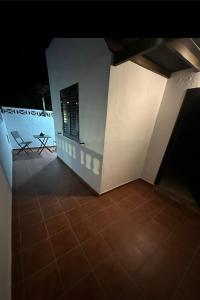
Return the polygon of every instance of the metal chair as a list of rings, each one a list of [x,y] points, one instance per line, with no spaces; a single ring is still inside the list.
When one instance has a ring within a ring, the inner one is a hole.
[[[20,148],[18,152],[16,153],[18,154],[23,151],[28,155],[28,151],[27,153],[26,149],[27,148],[33,152],[31,148],[29,148],[29,145],[33,142],[31,141],[24,141],[20,135],[19,135],[18,131],[12,131],[11,134],[16,142]]]

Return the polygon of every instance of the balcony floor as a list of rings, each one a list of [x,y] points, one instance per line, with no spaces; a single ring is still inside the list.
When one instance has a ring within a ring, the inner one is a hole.
[[[83,299],[100,300],[107,299],[116,300],[120,299],[133,300],[185,300],[199,300],[200,290],[200,218],[199,213],[194,212],[167,198],[158,194],[150,185],[141,180],[133,182],[97,198],[75,175],[72,171],[57,158],[55,153],[51,154],[46,152],[40,156],[35,153],[27,157],[25,153],[14,157],[14,180],[12,230],[13,235],[12,248],[13,257],[12,268],[12,282],[13,300],[74,300]]]

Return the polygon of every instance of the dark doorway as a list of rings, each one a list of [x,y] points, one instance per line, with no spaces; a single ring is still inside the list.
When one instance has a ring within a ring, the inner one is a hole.
[[[169,143],[155,182],[162,189],[170,193],[177,198],[177,200],[181,201],[189,205],[196,205],[200,206],[200,88],[188,89],[186,94]]]

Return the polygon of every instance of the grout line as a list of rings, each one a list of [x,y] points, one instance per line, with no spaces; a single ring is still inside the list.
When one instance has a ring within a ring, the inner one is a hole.
[[[178,291],[186,276],[196,256],[200,249],[200,245],[199,245],[192,256],[190,261],[187,266],[184,272],[183,273],[182,277],[177,285],[173,294],[171,298],[171,300],[173,300],[176,295],[177,295]]]
[[[23,268],[24,264],[24,259],[22,249],[22,230],[21,217],[22,217],[20,213],[20,208],[19,211],[19,217],[20,233],[21,247],[20,251],[21,259],[22,277],[22,287],[23,291],[22,291],[24,299],[25,297],[25,281],[24,266]],[[27,169],[27,165],[25,161],[26,167]]]
[[[93,238],[97,235],[99,234],[101,235],[107,244],[108,244],[104,237],[102,234],[102,232],[117,222],[118,222],[121,217],[117,217],[113,222],[99,230],[97,227],[97,234],[85,240],[81,243],[73,229],[73,227],[66,214],[68,212],[72,210],[66,211],[63,208],[63,211],[65,214],[68,223],[78,242],[78,245],[67,251],[61,256],[57,257],[56,256],[53,249],[52,251],[54,255],[54,258],[56,262],[58,271],[60,275],[60,279],[63,286],[63,283],[58,264],[57,260],[64,256],[68,253],[79,247],[80,247],[90,267],[92,273],[95,277],[98,283],[99,283],[99,281],[96,277],[94,271],[97,266],[93,267],[91,263],[90,263],[84,250],[82,244]],[[52,250],[53,246],[51,242],[51,237],[55,235],[64,230],[64,228],[57,232],[52,235],[50,235],[47,228],[46,223],[49,219],[45,219],[44,216],[40,203],[38,199],[38,192],[39,192],[35,186],[35,190],[34,193],[36,194],[40,212],[43,218],[43,220],[47,233],[47,240],[49,240]],[[191,260],[188,264],[184,273],[173,295],[172,294],[172,299],[177,294],[178,290],[184,279],[197,253],[200,248],[200,246],[199,245],[192,256]],[[94,224],[95,224],[92,219],[91,217],[92,217],[101,212],[112,206],[117,201],[112,200],[113,202],[112,204],[99,211],[93,215],[88,215],[88,219]],[[21,219],[22,215],[21,217],[18,210],[20,226],[20,247],[22,250],[22,238]],[[127,212],[122,212],[123,217],[127,216],[130,212],[131,213],[145,203],[141,203],[132,210],[132,209]],[[126,272],[136,285],[137,285],[134,281],[134,280],[124,266],[122,266],[125,272]],[[51,263],[37,271],[36,273],[37,273],[44,269],[48,266],[54,262],[54,259]],[[88,276],[88,274],[82,278],[77,282],[79,283],[84,278]],[[78,202],[78,204],[82,207],[89,203],[86,203],[82,205]],[[160,243],[154,252],[162,245]],[[171,232],[168,237],[165,241],[169,239],[171,236]],[[157,216],[153,215],[155,216],[150,218],[151,219],[155,220],[153,219]],[[26,160],[24,164],[28,165],[28,163]],[[30,166],[27,166],[28,171],[30,172],[29,167]],[[158,214],[158,215],[163,211],[161,208],[161,210]],[[154,255],[154,253],[148,257],[148,259],[153,255]],[[49,218],[51,219],[58,215],[55,215],[55,216]],[[98,265],[102,263],[102,260]],[[120,200],[123,201],[124,198]],[[64,285],[63,287],[63,292],[64,290]],[[57,195],[54,196],[57,198]],[[151,201],[154,199],[150,199]],[[80,223],[79,221],[77,224]],[[108,257],[104,258],[107,259]],[[35,272],[34,274],[31,275],[35,275]],[[76,282],[75,287],[77,284]],[[113,249],[112,250],[115,252]],[[23,276],[24,278],[24,273]],[[104,287],[103,290],[104,292]]]
[[[106,294],[104,289],[101,283],[98,279],[95,273],[92,265],[89,260],[85,251],[82,245],[77,236],[76,232],[74,231],[72,226],[70,222],[69,223],[69,219],[68,221],[69,225],[77,240],[78,244],[81,249],[88,264],[91,272],[95,278],[97,282],[101,288],[102,291],[104,295],[104,297],[107,297],[107,294]],[[78,284],[77,282],[75,286]],[[88,273],[87,276],[89,275]],[[68,290],[67,293],[69,292]]]
[[[52,244],[51,238],[46,224],[46,220],[45,220],[41,206],[39,200],[38,201],[38,205],[39,203],[40,210],[43,220],[45,228],[46,228],[47,234],[49,241],[49,242],[51,249],[52,252],[54,257],[54,261],[56,264],[57,269],[59,278],[61,284],[62,290],[63,293],[64,291],[64,285],[63,283],[61,274],[57,259],[55,253],[54,248]],[[38,198],[38,194],[36,194],[37,196]]]

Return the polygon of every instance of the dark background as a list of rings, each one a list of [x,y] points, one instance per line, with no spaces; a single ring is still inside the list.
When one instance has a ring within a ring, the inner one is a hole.
[[[0,104],[3,106],[10,106],[26,108],[35,108],[42,109],[42,96],[40,93],[42,86],[49,86],[47,67],[46,62],[45,51],[51,42],[51,38],[40,37],[38,38],[18,38],[13,37],[1,39],[0,56],[1,91],[0,100]],[[51,104],[50,93],[46,92],[45,97],[46,109],[51,109]]]
[[[48,85],[48,76],[46,64],[45,51],[53,37],[148,37],[170,37],[174,36],[183,37],[200,37],[199,22],[199,13],[200,5],[196,2],[182,3],[173,1],[173,3],[162,2],[141,2],[133,3],[124,1],[115,3],[107,1],[103,3],[94,1],[86,2],[82,2],[49,1],[36,1],[16,1],[12,2],[0,1],[0,105],[22,107],[37,108],[42,109],[41,95],[38,94],[38,85]],[[46,96],[46,102],[47,110],[51,108],[50,96]],[[188,21],[190,17],[193,21]]]

